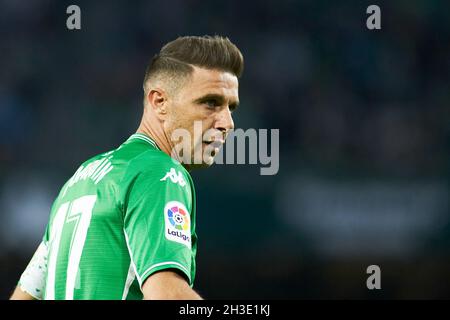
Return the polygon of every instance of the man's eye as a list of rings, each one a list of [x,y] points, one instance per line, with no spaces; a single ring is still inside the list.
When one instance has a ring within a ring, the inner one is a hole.
[[[204,102],[206,103],[205,104],[210,108],[214,108],[218,106],[218,105],[217,101],[213,100],[208,100]]]

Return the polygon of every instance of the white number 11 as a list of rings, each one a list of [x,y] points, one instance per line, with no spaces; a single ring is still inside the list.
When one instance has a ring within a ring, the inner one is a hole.
[[[56,265],[63,228],[65,222],[71,222],[75,221],[75,225],[69,252],[69,256],[66,276],[66,291],[65,300],[72,300],[81,256],[86,238],[92,215],[92,211],[96,201],[97,195],[89,195],[78,198],[71,202],[63,203],[59,208],[54,218],[51,226],[49,244],[48,272],[45,297],[49,300],[55,300],[55,287]]]

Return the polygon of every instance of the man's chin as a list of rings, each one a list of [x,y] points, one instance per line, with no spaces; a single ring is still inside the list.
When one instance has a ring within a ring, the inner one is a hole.
[[[182,164],[186,169],[190,170],[197,169],[201,169],[208,168],[214,164],[214,158],[210,159],[207,159],[207,161],[203,161],[200,163],[182,163]]]
[[[177,157],[182,165],[189,170],[196,169],[207,168],[213,165],[215,158],[219,152],[221,144],[219,146],[203,143],[194,151],[186,159],[181,156]]]

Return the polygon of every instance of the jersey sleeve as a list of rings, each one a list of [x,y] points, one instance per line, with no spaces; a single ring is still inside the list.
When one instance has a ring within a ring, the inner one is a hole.
[[[43,298],[43,294],[45,289],[45,285],[47,268],[48,254],[48,231],[46,231],[42,241],[38,247],[29,263],[20,278],[18,285],[21,290],[29,294],[34,298],[40,300]]]
[[[194,226],[192,219],[194,220],[192,192],[190,181],[187,177],[182,168],[176,168],[168,166],[162,166],[148,171],[139,173],[130,184],[124,208],[124,231],[130,256],[141,288],[146,279],[155,272],[165,269],[175,269],[185,276],[191,286],[193,279],[192,273],[195,253],[193,246]]]

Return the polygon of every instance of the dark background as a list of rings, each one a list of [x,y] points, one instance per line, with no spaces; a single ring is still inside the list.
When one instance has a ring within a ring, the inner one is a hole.
[[[42,237],[51,205],[60,188],[83,160],[120,145],[138,126],[142,110],[141,85],[147,63],[163,44],[181,35],[219,34],[229,37],[243,52],[246,64],[240,87],[241,106],[234,115],[237,128],[280,129],[280,170],[276,176],[259,175],[260,165],[216,165],[209,169],[192,173],[197,189],[199,246],[196,288],[205,298],[301,299],[360,298],[450,298],[450,86],[450,5],[448,1],[236,1],[163,0],[155,1],[100,1],[0,0],[0,298],[7,298]],[[82,30],[70,32],[66,27],[66,9],[72,3],[81,7]],[[382,30],[369,31],[366,27],[366,9],[371,3],[381,6]],[[369,291],[366,287],[366,267],[373,264],[379,265],[382,273],[381,290]]]

